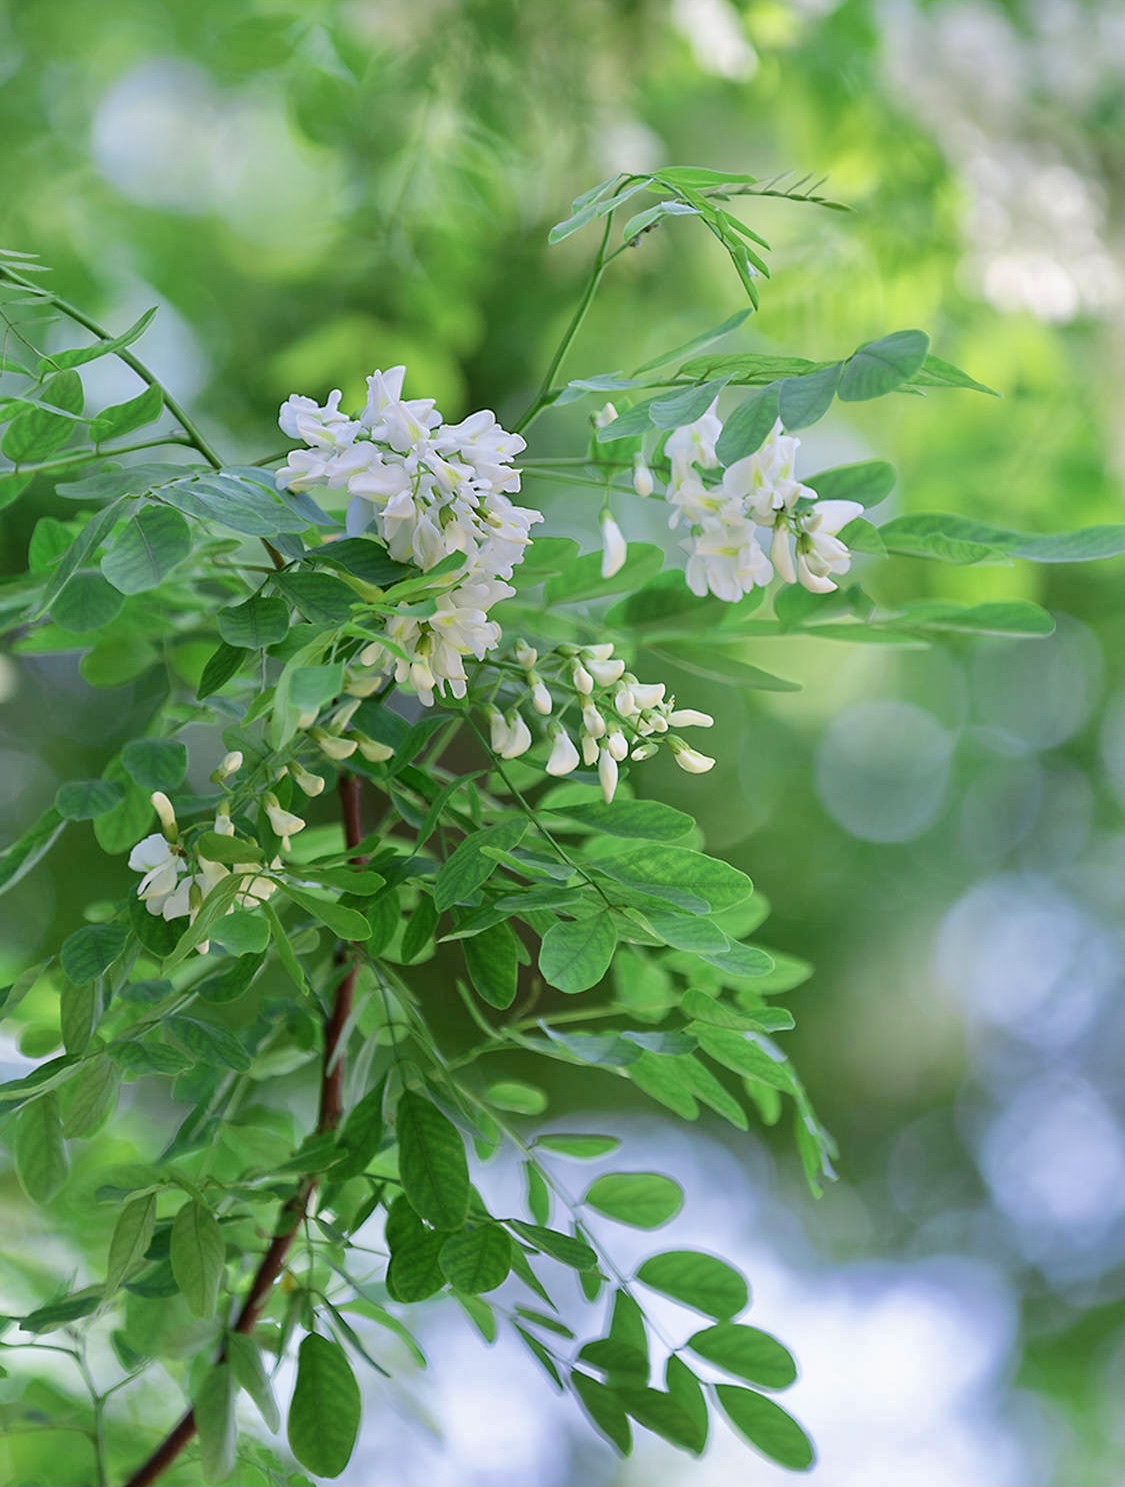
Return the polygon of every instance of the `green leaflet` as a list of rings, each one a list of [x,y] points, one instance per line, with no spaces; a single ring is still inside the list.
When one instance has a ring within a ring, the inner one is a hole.
[[[678,1184],[668,1177],[654,1173],[613,1173],[597,1178],[586,1191],[583,1202],[605,1216],[631,1226],[645,1229],[659,1227],[675,1216],[683,1206],[683,1193]]]
[[[814,1464],[815,1454],[812,1444],[801,1426],[783,1409],[772,1400],[756,1392],[737,1386],[720,1384],[715,1386],[715,1393],[722,1410],[741,1435],[765,1456],[792,1470],[807,1470]]]
[[[729,1264],[713,1256],[696,1251],[678,1250],[653,1256],[642,1264],[637,1273],[637,1279],[653,1289],[721,1321],[729,1321],[749,1305],[749,1289],[745,1278]]]
[[[603,978],[612,960],[617,941],[617,934],[610,914],[603,910],[583,919],[555,922],[543,937],[538,962],[540,971],[547,982],[563,992],[578,993],[593,987]]]
[[[339,1344],[325,1337],[310,1333],[303,1338],[298,1351],[297,1380],[288,1415],[287,1430],[288,1443],[298,1461],[318,1477],[338,1477],[351,1459],[363,1409],[359,1388],[347,1358]]]
[[[463,1141],[457,1130],[431,1102],[409,1089],[403,1093],[397,1108],[395,1129],[399,1150],[399,1169],[406,1196],[417,1214],[435,1228],[450,1231],[461,1228],[467,1218],[469,1199],[468,1170]]]
[[[512,1241],[500,1224],[486,1223],[453,1235],[445,1240],[440,1250],[439,1261],[441,1269],[449,1283],[461,1291],[474,1295],[490,1291],[502,1284],[510,1270]]]
[[[190,1200],[179,1209],[172,1226],[169,1252],[172,1271],[177,1286],[192,1313],[198,1317],[211,1318],[215,1313],[225,1260],[225,1245],[220,1228],[210,1209],[197,1200]]]
[[[788,1350],[773,1336],[756,1328],[724,1320],[717,1325],[698,1332],[689,1339],[687,1345],[696,1354],[739,1378],[763,1387],[781,1389],[793,1383],[797,1375],[796,1365]]]

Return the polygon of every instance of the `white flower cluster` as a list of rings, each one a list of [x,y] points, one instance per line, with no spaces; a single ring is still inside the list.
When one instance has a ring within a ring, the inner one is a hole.
[[[671,729],[686,727],[710,727],[714,720],[703,712],[676,708],[663,683],[642,683],[626,670],[625,661],[614,657],[612,643],[560,647],[540,658],[536,650],[522,641],[515,648],[515,660],[524,674],[523,697],[504,712],[494,706],[487,710],[492,750],[503,759],[517,758],[534,746],[534,735],[519,709],[525,700],[538,715],[551,718],[546,731],[552,747],[544,770],[555,777],[567,776],[581,765],[597,769],[604,799],[611,802],[617,789],[620,763],[627,759],[640,761],[655,754],[661,741],[669,746],[679,767],[691,773],[707,772],[715,760],[694,750]],[[571,724],[577,743],[562,719],[572,709],[577,719]],[[554,693],[542,676],[543,670],[551,672]],[[563,699],[555,717],[556,693]]]
[[[664,444],[671,471],[665,497],[673,509],[668,523],[674,528],[685,526],[689,532],[681,545],[687,554],[686,580],[693,593],[735,603],[756,586],[766,586],[776,573],[784,582],[798,582],[816,594],[835,590],[833,577],[848,572],[852,555],[837,534],[864,509],[859,503],[843,500],[819,500],[815,490],[800,483],[794,472],[799,439],[784,433],[779,420],[759,450],[724,469],[720,478],[708,480],[703,473],[720,468],[716,447],[723,426],[716,412],[717,400],[697,421],[673,430]],[[634,474],[634,486],[642,496],[653,491],[652,473],[640,460]]]
[[[181,842],[174,808],[165,793],[156,790],[150,797],[163,829],[146,837],[133,848],[127,863],[131,869],[144,874],[136,892],[150,914],[168,921],[185,917],[193,923],[208,894],[233,872],[243,878],[242,886],[227,908],[227,914],[238,908],[253,908],[270,897],[276,886],[272,878],[261,875],[258,866],[251,862],[229,866],[212,861],[197,853],[190,857]],[[301,829],[306,823],[274,804],[266,807],[271,824],[288,846],[287,833]],[[228,813],[220,809],[215,818],[213,831],[222,836],[235,836],[235,828]],[[207,953],[208,941],[200,942],[199,953]],[[276,858],[271,869],[278,870],[283,864]]]
[[[347,532],[353,536],[373,530],[393,558],[428,571],[455,553],[465,560],[430,618],[393,618],[386,627],[386,645],[375,643],[362,654],[362,665],[381,673],[393,670],[398,684],[411,686],[428,706],[436,691],[464,697],[467,681],[463,660],[470,655],[481,658],[500,642],[500,627],[487,616],[492,606],[515,592],[507,582],[530,542],[530,527],[543,519],[540,512],[516,505],[508,496],[520,488],[520,472],[510,463],[526,446],[521,436],[504,431],[491,411],[478,411],[456,425],[445,424],[432,399],[402,399],[404,366],[369,376],[367,404],[355,419],[339,411],[341,393],[334,390],[325,406],[294,394],[282,405],[279,421],[282,431],[309,446],[289,453],[287,466],[276,474],[279,488],[300,491],[318,486],[348,490]]]

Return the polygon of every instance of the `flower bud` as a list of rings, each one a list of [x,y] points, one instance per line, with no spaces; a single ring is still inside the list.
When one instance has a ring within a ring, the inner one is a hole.
[[[380,673],[368,673],[366,674],[353,674],[345,678],[344,690],[347,695],[361,699],[371,696],[379,688],[383,679]]]
[[[576,691],[581,695],[588,696],[592,693],[594,685],[593,678],[587,669],[580,662],[575,664],[572,673],[572,682]]]
[[[550,691],[540,678],[535,673],[529,673],[529,682],[531,682],[531,700],[534,708],[540,715],[547,716],[552,712],[553,701]]]
[[[629,750],[628,742],[623,732],[615,728],[607,737],[605,747],[616,761],[622,761],[627,757]]]
[[[524,719],[517,713],[508,714],[508,738],[506,744],[498,751],[503,759],[512,759],[520,756],[532,746],[533,740],[531,733]]]
[[[495,708],[489,708],[487,712],[490,736],[490,746],[493,751],[500,754],[508,742],[509,732],[508,724],[501,712]]]
[[[618,782],[618,764],[608,748],[601,749],[598,764],[598,774],[604,800],[606,804],[612,803]]]
[[[652,757],[659,751],[657,745],[652,743],[642,743],[635,746],[632,750],[630,756],[633,760],[638,761],[646,760]]]
[[[633,484],[635,492],[642,497],[648,497],[652,495],[654,490],[654,478],[651,470],[645,462],[643,455],[637,454],[634,461]]]
[[[348,758],[356,751],[357,741],[350,739],[345,739],[321,729],[311,729],[310,736],[322,751],[330,758],[337,761],[342,761]]]
[[[610,512],[606,510],[601,515],[601,527],[603,554],[601,569],[601,577],[606,580],[616,575],[625,564],[628,554],[627,543],[618,524]]]
[[[607,726],[604,718],[597,708],[590,704],[588,704],[582,708],[582,721],[585,732],[592,738],[600,738],[605,734]]]
[[[219,811],[215,816],[214,830],[217,835],[231,837],[235,835],[235,829],[230,816],[226,811]]]
[[[242,768],[244,757],[241,751],[236,750],[227,753],[221,761],[216,772],[222,778],[226,778],[236,773]]]
[[[699,727],[711,727],[715,723],[712,716],[703,712],[691,709],[678,709],[672,711],[668,716],[668,723],[674,727],[694,726]]]
[[[676,764],[682,769],[689,773],[700,774],[708,772],[715,765],[715,760],[695,750],[673,735],[669,740],[669,744],[673,751]]]
[[[592,416],[595,427],[603,429],[618,418],[618,413],[614,404],[607,401],[605,405]]]
[[[594,659],[589,659],[586,664],[587,669],[599,686],[607,687],[612,685],[620,679],[625,669],[625,662],[619,659],[602,660]]]
[[[381,763],[393,757],[394,749],[389,745],[369,738],[364,735],[358,735],[357,742],[359,751],[365,760],[372,763]]]
[[[516,643],[514,649],[514,655],[518,664],[526,670],[530,670],[536,663],[538,655],[537,651],[521,638]]]
[[[666,689],[663,683],[642,684],[634,681],[631,685],[632,695],[637,706],[642,709],[649,709],[657,706],[664,698]]]
[[[299,788],[309,797],[315,797],[322,793],[325,787],[325,782],[324,778],[307,770],[295,760],[290,762],[289,771]]]
[[[599,754],[599,746],[596,739],[585,733],[581,737],[581,746],[582,760],[585,766],[591,767],[598,762]]]
[[[170,843],[178,840],[179,833],[174,809],[168,797],[164,792],[157,790],[150,795],[150,801],[158,816],[165,837]]]

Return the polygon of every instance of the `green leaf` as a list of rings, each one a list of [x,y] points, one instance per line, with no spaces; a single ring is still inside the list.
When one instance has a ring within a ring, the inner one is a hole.
[[[728,185],[746,185],[753,184],[758,180],[754,175],[720,171],[708,167],[684,166],[674,167],[662,167],[657,174],[657,180],[674,187],[701,190]]]
[[[264,956],[256,953],[238,955],[233,961],[222,963],[222,968],[195,985],[194,989],[199,997],[208,1003],[219,1004],[235,1000],[246,991],[263,965]]]
[[[185,1049],[199,1065],[210,1068],[227,1069],[242,1072],[250,1068],[253,1059],[241,1040],[225,1028],[212,1023],[203,1023],[185,1016],[173,1016],[163,1022],[164,1031]]]
[[[104,1294],[108,1299],[116,1292],[124,1280],[140,1267],[151,1243],[155,1228],[157,1202],[155,1193],[134,1198],[125,1204],[118,1217],[109,1246]]]
[[[840,379],[837,395],[842,402],[864,401],[882,396],[914,377],[925,361],[929,344],[929,337],[921,330],[903,330],[862,345],[845,363]]]
[[[284,599],[255,596],[238,605],[221,609],[218,614],[218,627],[220,635],[230,646],[252,650],[260,650],[276,644],[285,639],[289,629],[288,607]]]
[[[190,554],[193,547],[189,525],[178,512],[166,507],[150,505],[144,507],[124,525],[114,537],[101,562],[102,572],[112,585],[123,594],[134,594],[156,588],[170,572]]]
[[[411,568],[392,559],[380,543],[369,538],[358,537],[336,540],[314,549],[306,554],[305,562],[330,566],[350,574],[364,582],[379,587],[390,585],[412,573]]]
[[[497,866],[496,861],[481,852],[486,846],[508,851],[519,843],[527,829],[527,819],[520,817],[503,821],[467,837],[454,851],[442,866],[434,880],[433,901],[437,911],[443,912],[457,903],[466,902],[487,880]]]
[[[362,1410],[360,1390],[346,1356],[338,1343],[316,1334],[309,1334],[302,1340],[298,1354],[296,1384],[289,1411],[287,1431],[288,1443],[298,1461],[317,1477],[336,1477],[342,1473],[351,1458],[358,1432]]]
[[[26,831],[0,855],[0,893],[14,886],[43,858],[65,828],[65,821],[53,805]]]
[[[570,603],[635,591],[662,569],[665,560],[663,550],[649,543],[630,543],[626,562],[616,575],[607,579],[601,576],[602,556],[600,551],[586,554],[574,561],[564,572],[549,579],[543,591],[547,605]]]
[[[589,200],[569,218],[551,227],[547,241],[552,245],[563,240],[589,223],[613,211],[646,186],[649,178],[646,176],[627,185],[608,198],[595,197]]]
[[[788,431],[804,428],[820,420],[828,411],[841,379],[842,363],[837,362],[816,370],[782,380],[778,388],[778,411],[783,427]]]
[[[72,368],[117,352],[129,346],[141,336],[157,313],[157,308],[153,307],[144,312],[132,326],[117,337],[104,339],[88,347],[58,351],[43,359],[40,368]]]
[[[716,444],[716,452],[721,462],[728,466],[756,452],[770,432],[779,415],[778,389],[776,384],[772,384],[751,395],[735,408],[726,420],[721,434]]]
[[[547,983],[566,993],[580,993],[598,984],[610,966],[617,943],[617,933],[611,915],[603,909],[588,917],[571,921],[558,920],[543,937],[538,958],[539,969]]]
[[[197,700],[201,700],[219,691],[238,671],[246,659],[246,651],[222,641],[205,664],[196,693]]]
[[[512,1242],[505,1230],[497,1223],[486,1223],[449,1237],[441,1248],[439,1262],[446,1279],[457,1289],[472,1295],[488,1292],[502,1284],[510,1272]]]
[[[487,1091],[487,1097],[492,1104],[502,1109],[523,1115],[538,1115],[544,1113],[548,1103],[546,1094],[537,1087],[518,1080],[504,1080],[489,1084]]]
[[[62,1138],[58,1095],[52,1090],[39,1096],[24,1107],[16,1117],[13,1147],[16,1173],[20,1183],[29,1199],[38,1204],[47,1204],[62,1187],[67,1175],[67,1160]]]
[[[869,460],[830,468],[805,479],[805,483],[817,492],[821,500],[850,500],[869,507],[881,502],[893,489],[897,477],[894,466],[884,460]]]
[[[219,1224],[207,1206],[196,1200],[189,1200],[179,1210],[172,1224],[169,1257],[176,1284],[191,1312],[196,1316],[207,1319],[215,1314],[225,1261],[225,1245]]]
[[[715,1061],[736,1072],[755,1078],[763,1079],[781,1089],[792,1092],[793,1080],[785,1062],[775,1058],[755,1041],[753,1034],[747,1035],[735,1030],[700,1023],[690,1025],[690,1029],[697,1038],[700,1046]]]
[[[53,601],[50,608],[51,619],[63,629],[79,634],[85,634],[106,627],[118,616],[124,605],[124,596],[99,573],[88,571],[81,571],[74,574]]]
[[[76,1056],[84,1053],[88,1047],[94,1032],[100,1012],[100,1001],[92,984],[78,985],[68,980],[60,990],[60,1028],[64,1047],[67,1053]]]
[[[193,1402],[193,1413],[199,1437],[200,1461],[204,1480],[209,1483],[220,1481],[228,1476],[235,1467],[238,1432],[236,1409],[237,1391],[230,1366],[226,1361],[213,1364],[204,1376]]]
[[[590,869],[619,883],[673,903],[688,911],[721,910],[741,901],[752,893],[752,883],[747,876],[723,861],[684,847],[645,844],[630,848],[590,863]]]
[[[334,627],[344,624],[350,619],[353,606],[360,602],[359,597],[348,585],[326,573],[302,571],[278,573],[273,582],[310,623],[323,627]]]
[[[681,642],[669,640],[652,647],[652,653],[690,673],[712,681],[737,683],[740,687],[777,692],[795,692],[801,690],[801,684],[777,676],[742,660],[714,640],[705,646],[697,642]],[[735,643],[740,650],[744,642],[739,641]]]
[[[795,1381],[797,1374],[795,1362],[786,1348],[770,1334],[753,1327],[734,1323],[727,1319],[715,1326],[704,1329],[689,1338],[687,1346],[699,1356],[741,1379],[760,1386],[776,1389],[786,1388]]]
[[[211,930],[211,942],[223,946],[233,957],[253,956],[266,949],[271,939],[269,922],[252,910],[235,910],[222,918]]]
[[[594,1180],[582,1201],[608,1218],[640,1228],[651,1229],[667,1223],[679,1212],[683,1204],[683,1192],[677,1183],[660,1173],[609,1173]]]
[[[124,799],[124,791],[121,785],[111,780],[93,780],[89,781],[70,781],[61,786],[55,796],[55,807],[60,816],[68,820],[83,820],[94,819],[109,812]]]
[[[371,936],[371,925],[363,914],[334,901],[322,898],[295,887],[288,882],[279,885],[284,893],[308,913],[322,922],[341,940],[355,942],[366,940]]]
[[[636,838],[652,841],[675,841],[694,828],[694,820],[687,814],[659,801],[618,799],[609,804],[596,803],[551,807],[547,812],[579,823],[597,832],[625,838]]]
[[[114,526],[126,504],[122,499],[105,507],[87,521],[59,560],[42,595],[37,615],[47,612],[70,579],[93,555]]]
[[[551,1133],[537,1137],[536,1146],[557,1154],[581,1160],[592,1160],[611,1153],[619,1148],[621,1144],[619,1139],[615,1137],[590,1134],[567,1134]]]
[[[105,972],[122,954],[130,934],[125,926],[112,923],[85,926],[72,934],[64,941],[60,951],[60,962],[64,971],[71,981],[81,984],[92,981]]]
[[[789,357],[758,353],[730,353],[697,358],[681,367],[680,375],[695,378],[725,376],[731,384],[764,386],[782,379],[800,377],[836,363],[818,362],[805,358]]]
[[[731,1422],[750,1444],[768,1458],[791,1470],[807,1470],[814,1464],[815,1454],[811,1441],[798,1423],[783,1409],[773,1401],[758,1393],[738,1386],[719,1384],[714,1388],[719,1404]]]
[[[499,1009],[507,1009],[515,999],[518,980],[518,956],[516,938],[507,923],[498,923],[461,942],[462,948],[470,978],[475,989],[488,1004]]]
[[[586,1271],[597,1268],[597,1257],[593,1249],[582,1239],[561,1233],[550,1228],[517,1220],[506,1220],[507,1225],[536,1250],[563,1264],[580,1271]]]
[[[259,1348],[252,1338],[242,1333],[233,1332],[226,1335],[225,1349],[235,1381],[251,1398],[268,1429],[274,1434],[280,1429],[280,1415],[269,1378],[263,1365]]]
[[[879,531],[888,551],[961,563],[1017,558],[1046,563],[1091,561],[1118,556],[1125,548],[1125,526],[1107,525],[1086,528],[1075,531],[1037,534],[1015,532],[986,523],[943,513],[919,513],[895,518],[879,527]]]
[[[706,1418],[701,1436],[698,1414],[687,1409],[680,1399],[669,1393],[647,1387],[625,1386],[618,1391],[630,1414],[640,1424],[673,1444],[696,1454],[700,1454],[706,1442]]]
[[[84,1060],[81,1067],[68,1083],[65,1093],[66,1105],[62,1131],[65,1138],[83,1138],[95,1134],[109,1118],[116,1106],[121,1080],[112,1061],[103,1054]]]
[[[924,634],[937,633],[959,633],[993,635],[1046,636],[1054,631],[1055,621],[1049,612],[1030,601],[1004,600],[964,606],[937,600],[924,600],[907,604],[885,617],[886,623],[895,628]]]
[[[748,309],[741,309],[712,330],[704,332],[672,350],[661,354],[635,370],[633,376],[638,377],[650,371],[685,357],[722,338],[741,326],[752,312]],[[687,367],[681,369],[684,374],[690,376],[697,375]],[[705,371],[701,374],[705,377],[711,374]]]
[[[107,408],[97,415],[90,424],[89,435],[93,443],[98,444],[123,435],[154,422],[159,417],[163,407],[163,393],[159,386],[147,388],[135,397],[125,402]]]
[[[632,1448],[632,1432],[626,1412],[615,1390],[579,1370],[573,1370],[568,1378],[571,1387],[594,1427],[623,1455],[630,1455]]]
[[[1001,395],[988,386],[977,381],[955,366],[930,353],[926,357],[920,369],[910,380],[910,386],[921,387],[958,388],[974,390],[996,397]]]
[[[720,1321],[729,1321],[749,1305],[749,1289],[743,1276],[727,1263],[710,1255],[696,1251],[678,1250],[653,1256],[642,1264],[637,1273],[637,1278],[651,1288]]]
[[[343,687],[343,663],[295,667],[289,674],[288,687],[288,700],[291,706],[301,711],[318,711],[340,693]]]
[[[0,451],[17,465],[43,459],[65,444],[75,429],[75,419],[66,415],[80,412],[83,405],[82,383],[74,372],[64,372],[50,378],[43,384],[40,394],[40,406],[28,407],[13,418],[0,442]],[[51,407],[41,405],[51,405],[64,411],[55,413]]]
[[[726,385],[726,378],[720,378],[695,387],[681,390],[652,400],[649,406],[650,421],[658,429],[671,430],[694,422],[705,413]]]
[[[138,785],[147,791],[161,790],[167,792],[176,789],[182,782],[186,773],[188,761],[187,749],[183,743],[175,740],[151,738],[131,741],[121,749],[121,762],[126,771]]]
[[[462,1137],[450,1122],[430,1101],[407,1089],[399,1101],[395,1127],[399,1150],[399,1170],[406,1196],[417,1214],[436,1229],[451,1231],[461,1228],[467,1218],[469,1199],[468,1169]]]

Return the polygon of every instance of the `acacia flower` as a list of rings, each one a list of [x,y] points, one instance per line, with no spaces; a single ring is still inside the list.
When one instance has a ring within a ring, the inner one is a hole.
[[[699,774],[708,772],[715,765],[715,760],[695,750],[673,735],[668,739],[676,764],[688,773]]]
[[[553,776],[566,776],[578,767],[581,761],[578,751],[569,735],[561,725],[554,724],[552,752],[545,766],[546,773]]]
[[[267,818],[272,829],[281,840],[283,850],[288,851],[290,847],[290,838],[305,828],[307,823],[303,818],[283,808],[274,795],[268,794],[264,797],[263,804]]]
[[[612,802],[617,788],[619,773],[617,761],[607,746],[600,751],[598,762],[598,775],[604,801],[607,805]]]
[[[606,580],[616,575],[625,564],[628,554],[627,544],[621,529],[611,513],[606,509],[601,514],[601,528],[603,551],[601,570],[601,577]]]

